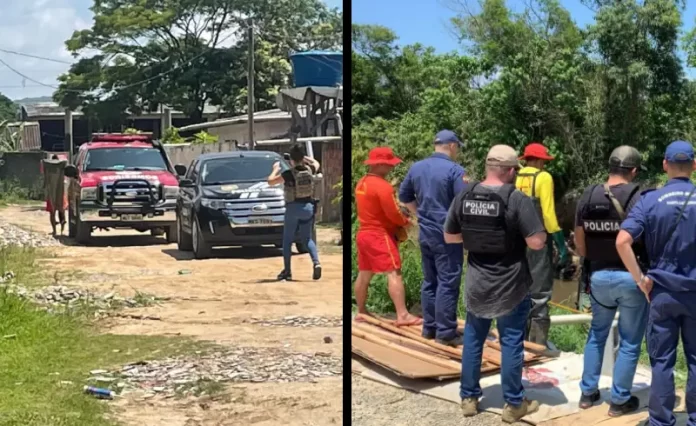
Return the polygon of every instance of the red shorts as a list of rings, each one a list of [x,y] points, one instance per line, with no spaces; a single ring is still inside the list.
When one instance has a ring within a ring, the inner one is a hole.
[[[383,232],[359,231],[356,237],[356,241],[358,260],[358,267],[359,271],[369,271],[375,273],[381,273],[390,272],[401,268],[401,261],[396,239]]]

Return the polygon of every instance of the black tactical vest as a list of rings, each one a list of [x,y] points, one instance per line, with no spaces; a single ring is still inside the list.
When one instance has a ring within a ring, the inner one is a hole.
[[[500,193],[493,192],[475,193],[474,189],[479,183],[471,183],[458,197],[462,197],[461,224],[461,231],[464,243],[464,248],[471,253],[480,254],[508,254],[512,252],[519,252],[524,257],[524,246],[520,247],[521,235],[515,227],[509,226],[506,219],[506,211],[510,196],[515,190],[515,186],[510,184],[503,185]]]
[[[595,185],[591,190],[588,201],[584,206],[580,216],[585,235],[586,253],[587,259],[605,264],[614,264],[621,266],[622,262],[616,249],[616,238],[622,222],[625,217],[622,217],[610,198],[607,194],[603,185]],[[630,200],[640,188],[634,184],[628,184],[627,188],[619,193],[619,196],[615,196],[616,200],[622,208],[625,214],[627,214],[626,208]]]

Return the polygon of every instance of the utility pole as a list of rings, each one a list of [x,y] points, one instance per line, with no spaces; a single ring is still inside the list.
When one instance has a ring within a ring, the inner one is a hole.
[[[248,77],[248,116],[249,144],[251,150],[255,150],[254,133],[254,105],[255,101],[254,94],[254,76],[255,72],[254,61],[254,31],[253,20],[249,17],[248,24],[249,50]]]
[[[70,164],[74,164],[74,152],[73,129],[73,116],[72,112],[69,108],[65,108],[65,120],[64,129],[65,139],[64,143],[67,147],[69,155],[68,156]]]

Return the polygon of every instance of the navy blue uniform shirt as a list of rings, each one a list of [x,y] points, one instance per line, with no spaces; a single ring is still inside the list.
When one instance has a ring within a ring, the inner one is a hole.
[[[696,292],[696,191],[692,196],[675,231],[669,234],[677,220],[679,212],[694,186],[687,178],[670,179],[663,188],[645,192],[629,213],[621,228],[629,233],[635,240],[642,239],[646,247],[650,265],[647,275],[658,285],[669,292]]]
[[[410,169],[400,187],[399,200],[403,203],[417,202],[417,215],[420,229],[419,240],[427,242],[444,243],[443,229],[449,208],[455,196],[463,190],[466,185],[464,181],[465,169],[445,154],[435,152],[433,155],[414,164]]]

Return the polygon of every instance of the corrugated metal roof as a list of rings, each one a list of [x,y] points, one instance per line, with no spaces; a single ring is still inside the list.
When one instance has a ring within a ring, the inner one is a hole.
[[[65,115],[65,108],[54,102],[39,102],[41,103],[24,104],[21,106],[28,118],[43,117],[61,117]],[[204,115],[212,115],[219,114],[221,110],[221,107],[210,105],[206,105],[204,108]],[[161,115],[159,111],[154,112],[145,112],[139,116]],[[78,107],[73,113],[74,116],[78,116],[82,115],[81,108]],[[184,114],[180,111],[172,109],[172,115],[182,115]]]
[[[248,122],[248,114],[233,117],[220,119],[210,122],[195,124],[186,126],[179,128],[179,131],[191,131],[224,126],[244,123]],[[283,111],[279,109],[273,109],[254,113],[254,122],[276,121],[285,120],[291,120],[291,116],[290,112]],[[303,110],[299,113],[304,116]]]

